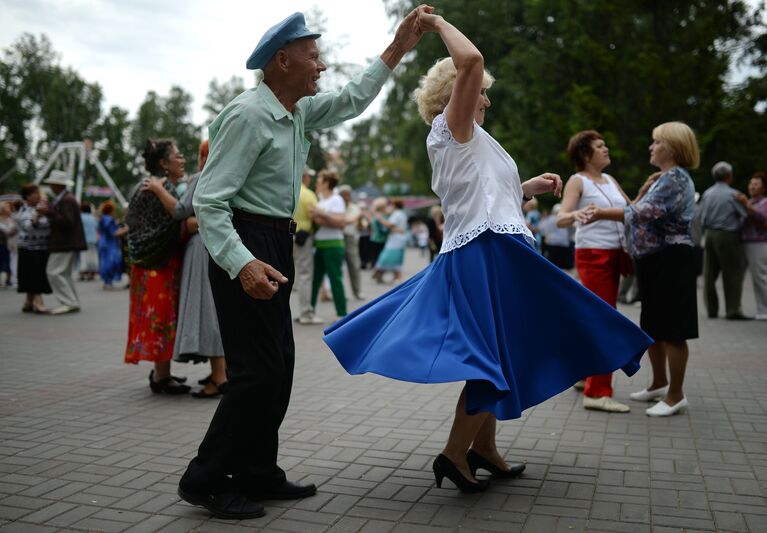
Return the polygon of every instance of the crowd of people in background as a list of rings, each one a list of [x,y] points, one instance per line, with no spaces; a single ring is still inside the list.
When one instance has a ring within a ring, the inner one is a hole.
[[[102,201],[96,210],[90,202],[76,202],[68,176],[56,170],[42,183],[50,188],[51,200],[37,184],[22,187],[20,202],[0,202],[0,284],[25,294],[22,311],[40,314],[66,314],[81,309],[73,275],[85,282],[99,277],[104,290],[116,289],[126,271],[130,276],[131,308],[126,362],[153,361],[149,384],[154,392],[187,393],[192,389],[181,378],[170,375],[170,362],[209,362],[212,370],[195,397],[219,397],[226,386],[226,370],[216,312],[207,278],[208,254],[197,233],[192,200],[199,173],[184,181],[184,159],[171,139],[149,140],[146,156],[149,175],[133,193],[127,223],[121,223],[113,200]],[[294,241],[295,285],[299,306],[294,320],[300,325],[319,325],[346,316],[348,299],[364,300],[361,277],[366,270],[377,283],[400,283],[406,247],[415,246],[433,262],[442,247],[444,220],[439,204],[421,212],[407,211],[401,198],[356,198],[352,187],[343,183],[338,171],[305,169],[296,215],[297,231]],[[610,305],[652,299],[668,302],[664,288],[653,288],[653,281],[635,282],[636,257],[627,253],[629,225],[618,218],[584,221],[586,210],[631,211],[652,187],[659,174],[652,175],[632,201],[613,177],[605,172],[611,161],[605,139],[592,129],[573,135],[566,150],[576,171],[567,182],[562,202],[542,208],[534,198],[523,205],[525,220],[534,237],[537,250],[559,268],[569,272]],[[721,275],[726,320],[767,320],[767,172],[756,172],[748,183],[748,196],[733,188],[734,168],[724,161],[711,168],[714,183],[684,215],[691,217],[693,243],[703,258],[693,270],[703,276],[705,306],[709,319],[720,316],[716,282]],[[634,400],[660,399],[670,392],[663,361],[669,360],[675,398],[681,400],[686,344],[665,342],[650,348],[655,375],[648,389],[631,395]],[[574,386],[583,392],[583,407],[611,412],[627,412],[630,406],[613,399],[612,374],[588,377]],[[750,269],[756,301],[756,316],[744,315],[741,300],[745,270]],[[319,299],[333,301],[336,317],[321,317],[316,313]],[[52,293],[61,305],[49,310],[42,298]],[[207,156],[207,143],[202,143],[199,156],[201,171]]]
[[[78,312],[81,308],[74,279],[89,281],[101,278],[104,289],[112,289],[114,283],[119,283],[129,266],[124,260],[122,250],[127,227],[114,217],[115,205],[109,198],[101,203],[97,214],[93,214],[93,204],[87,201],[78,202],[70,190],[73,183],[65,172],[54,169],[41,185],[31,184],[21,187],[19,201],[5,201],[0,203],[0,281],[3,287],[14,287],[25,296],[22,312],[57,315]],[[59,307],[47,308],[42,295],[53,294],[59,303]]]
[[[307,167],[296,217],[299,226],[295,244],[296,290],[301,304],[295,321],[303,325],[326,323],[314,313],[318,299],[334,301],[337,319],[346,314],[346,299],[365,300],[360,279],[363,270],[370,270],[378,283],[401,282],[405,247],[415,246],[433,262],[441,247],[444,221],[439,204],[417,213],[406,211],[400,199],[381,197],[356,201],[353,189],[334,171],[322,171],[317,180],[322,200],[309,188],[316,173]],[[0,202],[0,287],[15,287],[26,296],[22,311],[40,314],[59,314],[75,312],[80,308],[75,286],[67,282],[74,271],[82,282],[100,278],[104,290],[119,288],[124,274],[130,273],[130,260],[123,251],[129,227],[119,219],[117,205],[110,199],[101,202],[96,210],[90,201],[79,203],[79,222],[74,218],[72,193],[61,196],[71,208],[65,219],[49,216],[49,203],[39,185],[23,186],[19,202]],[[704,298],[707,315],[712,319],[720,315],[716,281],[721,277],[726,320],[767,320],[767,172],[756,172],[748,183],[748,195],[733,188],[734,173],[731,165],[721,161],[712,168],[713,185],[700,196],[692,225],[696,249],[700,251],[698,273],[703,274]],[[610,162],[608,148],[599,133],[585,130],[572,137],[568,151],[577,171],[568,182],[562,202],[541,208],[535,198],[523,206],[528,226],[536,238],[536,247],[549,261],[578,277],[589,289],[603,296],[601,289],[591,278],[591,257],[609,276],[608,303],[612,302],[613,284],[620,283],[616,301],[639,304],[640,297],[631,259],[625,254],[625,229],[619,221],[604,221],[589,227],[579,224],[572,214],[590,204],[602,207],[620,207],[630,201],[614,177],[601,172]],[[756,302],[756,313],[752,318],[742,312],[741,297],[746,270],[751,274]],[[52,309],[45,306],[43,295],[55,294],[61,305]],[[70,180],[55,170],[52,179],[66,190]],[[611,395],[591,396],[589,386],[584,398],[607,398]],[[47,272],[50,253],[54,253],[51,273]],[[196,175],[187,181],[193,194]],[[62,224],[67,228],[63,243],[60,228]],[[192,194],[186,194],[190,214]],[[616,403],[609,402],[610,410],[620,409]],[[590,153],[586,162],[579,153]],[[221,384],[224,374],[215,372]],[[611,259],[602,261],[605,252]],[[344,286],[344,272],[349,284]]]

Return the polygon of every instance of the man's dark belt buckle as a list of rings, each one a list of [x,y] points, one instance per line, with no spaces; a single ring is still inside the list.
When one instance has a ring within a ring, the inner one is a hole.
[[[291,219],[289,222],[289,233],[293,235],[294,234],[296,233],[297,229],[297,224],[295,220]]]

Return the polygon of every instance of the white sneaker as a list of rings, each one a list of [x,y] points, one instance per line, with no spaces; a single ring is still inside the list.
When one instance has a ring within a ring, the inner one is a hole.
[[[668,384],[667,386],[651,390],[645,389],[641,391],[633,393],[630,393],[629,397],[633,400],[638,401],[644,401],[646,402],[660,399],[665,398],[668,390]]]
[[[660,401],[655,405],[645,411],[647,416],[656,417],[662,417],[674,415],[684,410],[689,406],[685,396],[684,398],[672,406],[668,405],[665,401]]]
[[[324,321],[322,318],[315,315],[309,316],[303,316],[299,317],[298,321],[300,325],[320,325],[324,323]]]
[[[617,412],[624,413],[630,411],[630,407],[617,401],[612,398],[607,396],[595,398],[584,396],[583,399],[583,406],[585,409],[598,410],[609,412]]]
[[[767,320],[767,314],[756,314],[754,318],[756,319],[754,320]]]
[[[67,306],[63,305],[65,306],[60,306],[51,310],[50,313],[52,315],[58,315],[79,312],[81,308],[74,306]]]

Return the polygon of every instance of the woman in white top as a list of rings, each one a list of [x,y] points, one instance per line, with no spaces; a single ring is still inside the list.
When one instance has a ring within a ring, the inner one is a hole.
[[[388,229],[388,233],[384,247],[377,259],[373,276],[375,280],[381,283],[385,272],[393,272],[394,276],[393,280],[395,284],[402,280],[402,267],[404,260],[404,254],[408,238],[407,234],[408,222],[407,216],[404,210],[404,203],[401,199],[396,199],[391,202],[394,209],[387,219],[379,218],[379,222]]]
[[[423,383],[467,381],[459,397],[448,442],[432,465],[438,487],[446,476],[463,492],[478,492],[488,487],[488,481],[474,478],[478,468],[486,470],[496,477],[511,478],[525,469],[523,464],[509,466],[495,445],[496,419],[518,418],[525,409],[554,396],[585,375],[607,372],[620,367],[635,373],[639,359],[651,340],[630,322],[535,252],[521,209],[523,199],[542,192],[561,192],[561,180],[555,174],[544,174],[521,183],[515,161],[481,126],[490,103],[486,92],[494,80],[484,69],[483,56],[465,36],[439,16],[420,14],[421,29],[438,32],[452,56],[431,67],[415,95],[421,115],[431,127],[426,144],[433,168],[432,187],[441,199],[445,220],[442,251],[432,264],[390,292],[354,312],[327,330],[325,340],[348,373],[373,372],[397,379]]]
[[[342,197],[334,191],[340,180],[336,171],[322,170],[319,175],[316,187],[319,201],[312,213],[313,221],[320,226],[314,235],[315,253],[311,303],[316,315],[316,305],[320,289],[325,275],[329,278],[337,316],[342,317],[346,315],[346,299],[343,283],[342,268],[345,256],[345,247],[343,229],[346,223],[345,213],[346,209],[345,203]]]
[[[609,150],[602,136],[593,129],[576,133],[569,141],[567,151],[570,159],[578,171],[567,182],[561,207],[557,217],[557,225],[564,228],[576,225],[575,242],[575,265],[583,285],[612,306],[616,307],[621,272],[629,274],[630,261],[622,246],[623,236],[623,223],[605,220],[588,225],[575,224],[584,209],[593,204],[599,207],[625,207],[630,202],[628,197],[614,178],[602,171],[610,164]],[[586,377],[583,402],[584,408],[614,412],[629,412],[629,406],[613,400],[612,373]]]

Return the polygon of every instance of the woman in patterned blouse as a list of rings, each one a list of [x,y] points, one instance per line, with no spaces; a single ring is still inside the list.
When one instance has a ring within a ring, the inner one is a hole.
[[[694,133],[686,124],[679,122],[663,123],[654,129],[650,148],[650,163],[661,170],[651,175],[640,190],[637,201],[623,208],[601,208],[591,205],[583,221],[612,220],[624,222],[630,254],[635,260],[637,278],[642,295],[641,328],[656,341],[648,350],[653,372],[653,381],[647,389],[630,395],[632,399],[640,401],[660,400],[656,405],[646,410],[647,416],[667,416],[675,414],[686,408],[688,404],[682,389],[689,352],[686,340],[698,337],[696,286],[696,272],[692,239],[690,231],[695,206],[693,182],[686,168],[698,168],[700,158],[698,146]],[[666,376],[666,361],[668,361],[670,380]]]
[[[767,195],[767,173],[758,170],[749,181],[748,190],[751,199],[742,194],[737,194],[736,199],[746,207],[748,215],[741,232],[741,237],[751,273],[756,301],[757,311],[755,318],[759,320],[767,320]]]

